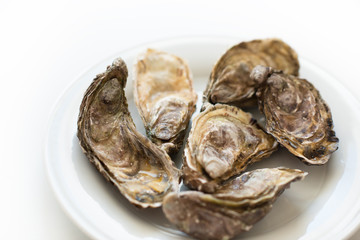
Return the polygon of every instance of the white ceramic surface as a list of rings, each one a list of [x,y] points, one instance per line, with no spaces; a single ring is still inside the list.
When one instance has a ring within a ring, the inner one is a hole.
[[[182,239],[188,237],[174,228],[165,219],[160,209],[137,209],[127,202],[116,189],[102,177],[81,152],[76,135],[76,124],[81,100],[86,89],[97,74],[104,71],[114,58],[122,57],[128,65],[130,75],[126,89],[130,112],[139,131],[145,132],[132,97],[132,67],[135,57],[149,47],[173,53],[187,60],[192,72],[196,91],[200,94],[206,85],[212,66],[226,49],[244,39],[202,38],[174,39],[151,43],[122,52],[102,61],[86,72],[69,87],[60,98],[53,112],[49,125],[45,150],[45,156],[48,175],[53,189],[61,204],[74,221],[89,235],[97,239]],[[358,149],[360,132],[358,123],[360,123],[359,104],[355,99],[340,83],[341,79],[335,79],[309,60],[300,57],[300,76],[309,80],[319,89],[321,94],[331,108],[337,136],[340,140],[339,150],[334,153],[326,166],[306,166],[284,149],[278,151],[269,158],[251,166],[251,169],[282,166],[301,169],[310,173],[304,181],[295,183],[275,202],[272,211],[248,233],[243,234],[238,238],[255,240],[268,239],[340,239],[348,237],[357,227],[360,221],[360,189],[356,186],[360,179],[360,162]],[[176,161],[180,164],[181,153]]]

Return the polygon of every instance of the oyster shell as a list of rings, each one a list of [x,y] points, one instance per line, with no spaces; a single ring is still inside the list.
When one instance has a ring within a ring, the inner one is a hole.
[[[203,102],[218,103],[223,103],[237,105],[243,107],[256,105],[256,99],[254,95],[259,84],[257,81],[249,77],[251,70],[257,65],[263,65],[273,67],[277,69],[282,69],[286,74],[298,75],[299,64],[296,52],[288,45],[284,42],[278,39],[265,39],[263,40],[255,40],[247,42],[242,42],[232,47],[218,60],[211,73],[210,79],[203,97]]]
[[[276,150],[278,145],[275,139],[270,135],[264,132],[256,123],[249,113],[244,112],[237,107],[220,104],[213,105],[208,104],[206,110],[202,112],[194,118],[189,136],[184,150],[183,171],[183,178],[184,182],[189,188],[207,192],[214,192],[219,183],[245,170],[248,165],[263,158],[267,157]]]
[[[289,186],[291,182],[301,180],[308,174],[299,170],[283,168],[274,168],[272,169],[260,169],[245,173],[221,186],[214,194],[207,194],[195,191],[190,191],[178,193],[171,193],[165,197],[162,209],[167,219],[184,232],[196,238],[210,240],[225,239],[229,239],[242,232],[250,230],[254,224],[262,219],[272,208],[272,204],[283,191]]]
[[[187,126],[194,111],[197,99],[197,96],[192,86],[192,80],[188,66],[181,58],[164,52],[148,49],[145,53],[140,56],[135,66],[135,80],[134,95],[135,101],[146,130],[148,137],[156,144],[163,147],[167,152],[172,153],[178,151],[182,143]]]
[[[81,146],[88,159],[92,162],[108,181],[112,182],[131,203],[141,208],[161,206],[164,196],[171,192],[178,191],[179,179],[179,171],[175,167],[167,153],[158,147],[137,131],[129,112],[127,102],[124,91],[128,74],[125,63],[120,59],[116,59],[107,69],[104,73],[97,75],[89,87],[86,91],[80,107],[80,112],[78,120],[78,131],[77,135]]]
[[[329,159],[332,153],[337,150],[339,140],[334,133],[332,116],[329,107],[322,98],[318,90],[309,81],[294,76],[285,74],[280,71],[268,67],[258,66],[253,69],[251,74],[251,78],[264,84],[258,89],[257,94],[260,110],[265,114],[266,120],[266,131],[271,134],[284,146],[292,153],[300,158],[304,162],[311,165],[321,165],[326,163]]]

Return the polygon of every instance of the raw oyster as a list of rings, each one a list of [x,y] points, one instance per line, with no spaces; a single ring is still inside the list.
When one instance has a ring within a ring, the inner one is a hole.
[[[213,194],[207,194],[195,191],[191,191],[169,194],[165,197],[162,209],[168,220],[178,227],[179,229],[196,238],[210,240],[225,239],[229,239],[242,232],[250,230],[254,224],[262,219],[272,208],[272,204],[283,191],[285,188],[289,187],[291,182],[301,180],[308,174],[299,170],[282,168],[275,168],[271,169],[260,169],[245,173],[223,185]]]
[[[181,58],[164,52],[148,49],[145,54],[141,55],[135,65],[135,79],[134,96],[137,107],[144,124],[148,137],[155,143],[170,153],[176,152],[181,147],[185,132],[196,105],[197,96],[192,86],[192,80],[188,66]]]
[[[330,110],[318,91],[311,83],[306,80],[290,75],[285,74],[280,71],[267,67],[261,66],[256,66],[251,73],[251,78],[259,82],[263,82],[262,86],[258,89],[257,94],[260,110],[265,114],[266,122],[266,131],[271,134],[284,146],[292,153],[300,158],[304,162],[310,165],[321,165],[326,163],[329,159],[332,153],[337,150],[339,140],[335,135],[333,128],[333,122]]]
[[[297,54],[291,47],[284,42],[278,39],[266,39],[262,40],[255,40],[238,44],[229,49],[218,61],[211,72],[210,80],[204,93],[203,102],[233,104],[241,107],[252,106],[256,105],[255,93],[259,83],[255,80],[249,77],[251,70],[257,65],[264,65],[283,70],[286,74],[298,75],[299,65]]]
[[[268,156],[277,149],[278,144],[272,136],[264,132],[256,123],[249,113],[244,112],[237,107],[220,104],[213,105],[208,104],[206,110],[202,112],[194,118],[189,136],[185,147],[183,165],[183,178],[184,182],[189,188],[207,192],[214,192],[219,183],[239,173],[244,171],[247,166],[252,163]]]
[[[92,162],[108,181],[112,182],[131,203],[141,208],[161,206],[164,196],[171,192],[178,191],[179,183],[179,172],[165,151],[159,148],[136,130],[135,126],[129,112],[124,90],[128,73],[125,63],[120,59],[116,59],[107,69],[104,73],[97,75],[89,87],[86,91],[80,107],[80,112],[78,120],[78,137],[82,148],[88,159]]]

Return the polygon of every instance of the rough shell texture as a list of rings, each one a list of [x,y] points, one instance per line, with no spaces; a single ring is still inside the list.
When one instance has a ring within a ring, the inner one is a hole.
[[[171,192],[178,191],[179,177],[179,173],[167,153],[158,147],[139,133],[136,129],[128,109],[127,101],[124,94],[124,90],[128,73],[125,63],[121,59],[117,59],[107,69],[104,73],[97,75],[85,93],[83,100],[80,107],[80,112],[78,120],[78,137],[82,148],[87,157],[105,177],[108,181],[112,182],[129,201],[135,205],[142,208],[151,207],[157,207],[161,206],[164,196]]]
[[[168,153],[176,152],[182,144],[187,126],[194,111],[197,99],[197,95],[193,89],[190,71],[186,63],[179,57],[164,52],[148,49],[145,54],[140,55],[135,65],[135,80],[134,95],[135,101],[149,138],[156,144],[162,146]]]
[[[251,72],[251,77],[257,81],[263,82],[262,87],[258,89],[257,93],[260,110],[265,114],[266,120],[266,131],[271,134],[284,146],[292,153],[302,159],[305,163],[315,165],[325,164],[328,160],[333,152],[337,150],[339,141],[333,130],[333,121],[329,107],[321,97],[317,89],[309,81],[294,76],[285,74],[281,72],[268,67],[258,66]]]
[[[289,186],[291,182],[301,180],[308,174],[299,170],[282,168],[275,168],[271,169],[260,169],[245,173],[225,184],[214,194],[207,194],[194,191],[190,191],[178,193],[172,193],[165,197],[163,207],[163,211],[170,222],[177,226],[181,230],[196,238],[210,240],[229,239],[242,232],[250,230],[254,224],[263,218],[272,209],[272,204],[283,191]]]
[[[291,47],[284,42],[278,39],[266,39],[262,40],[255,40],[238,44],[229,49],[218,61],[214,67],[210,76],[210,80],[204,93],[203,102],[235,104],[242,107],[256,105],[256,99],[254,95],[259,84],[257,81],[249,77],[251,70],[257,65],[263,65],[272,67],[283,70],[286,74],[298,75],[299,65],[297,54]]]
[[[207,192],[214,192],[219,184],[225,180],[244,171],[249,164],[269,156],[273,152],[277,149],[278,144],[272,136],[264,132],[256,123],[249,113],[244,112],[240,109],[236,107],[220,104],[213,105],[209,104],[206,110],[202,112],[194,118],[189,136],[185,147],[183,165],[183,178],[184,182],[189,188]]]

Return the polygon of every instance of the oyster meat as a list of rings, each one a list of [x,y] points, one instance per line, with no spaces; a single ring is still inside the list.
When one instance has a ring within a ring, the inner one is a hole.
[[[145,53],[141,55],[135,65],[135,77],[134,98],[139,112],[144,124],[148,137],[155,143],[160,146],[169,153],[173,153],[179,150],[182,144],[186,129],[196,106],[197,96],[193,88],[191,75],[187,64],[181,58],[164,52],[148,49]]]
[[[107,69],[104,73],[97,75],[89,87],[86,91],[80,107],[80,112],[78,120],[78,131],[77,135],[83,151],[87,157],[105,177],[108,181],[112,182],[131,203],[141,208],[161,206],[164,197],[168,194],[179,190],[179,172],[166,152],[158,147],[137,131],[129,112],[127,102],[124,91],[128,74],[127,68],[123,60],[117,58]]]
[[[189,188],[207,192],[214,192],[220,183],[225,180],[244,171],[249,164],[269,156],[273,152],[277,149],[278,144],[272,136],[264,132],[256,123],[249,112],[247,113],[236,107],[220,104],[213,105],[208,104],[206,109],[194,118],[189,136],[184,150],[183,171],[183,178],[184,182]]]
[[[254,224],[262,219],[271,209],[273,203],[282,192],[289,186],[291,182],[301,180],[308,174],[297,169],[278,168],[270,169],[259,169],[249,172],[247,172],[223,185],[213,194],[207,194],[195,191],[191,191],[169,194],[165,197],[162,209],[169,221],[175,225],[182,231],[196,238],[210,240],[229,239],[242,232],[250,230]]]
[[[262,40],[255,40],[247,42],[242,42],[232,47],[218,60],[211,73],[209,82],[203,96],[203,102],[233,104],[241,107],[252,106],[256,106],[256,99],[254,95],[259,84],[256,80],[249,77],[251,70],[257,65],[263,65],[272,67],[283,70],[286,74],[298,75],[299,63],[296,52],[288,45],[284,42],[278,39],[264,39]]]
[[[322,98],[318,90],[308,81],[265,66],[256,66],[251,73],[251,78],[258,82],[263,83],[256,93],[258,98],[260,110],[264,113],[266,120],[266,131],[271,134],[284,146],[292,153],[300,158],[304,162],[310,165],[321,165],[326,163],[329,159],[332,153],[337,150],[339,140],[334,133],[332,116],[329,107]]]

